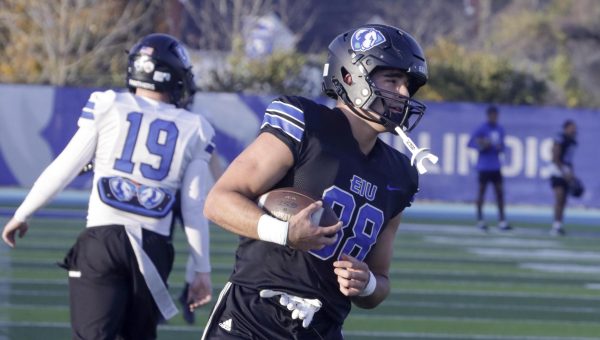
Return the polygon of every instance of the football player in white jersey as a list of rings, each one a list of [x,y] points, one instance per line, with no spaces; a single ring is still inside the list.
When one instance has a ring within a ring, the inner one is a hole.
[[[15,236],[23,237],[28,229],[27,219],[47,203],[71,181],[90,160],[94,159],[94,176],[85,229],[67,255],[62,266],[68,270],[73,339],[156,339],[156,326],[161,314],[166,320],[178,312],[165,285],[173,264],[174,252],[169,236],[175,192],[180,189],[183,219],[190,250],[190,260],[196,274],[190,288],[191,309],[205,304],[211,300],[208,224],[202,213],[210,178],[208,163],[214,148],[213,142],[214,130],[205,119],[184,109],[193,97],[195,87],[188,56],[182,45],[173,37],[163,34],[150,34],[139,41],[129,52],[127,83],[131,93],[110,91],[92,93],[79,119],[77,131],[61,154],[42,173],[13,217],[5,226],[1,237],[11,247],[15,247]]]

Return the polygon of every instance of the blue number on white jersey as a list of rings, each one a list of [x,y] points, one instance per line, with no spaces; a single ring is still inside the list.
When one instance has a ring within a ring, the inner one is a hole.
[[[157,169],[146,163],[141,163],[140,167],[140,171],[143,177],[148,179],[160,181],[168,175],[177,142],[179,131],[174,122],[158,119],[156,119],[150,123],[148,137],[145,143],[147,150],[154,155],[160,156],[160,163]],[[132,173],[134,168],[134,164],[131,160],[135,149],[137,146],[137,140],[142,120],[143,114],[139,112],[131,112],[127,115],[127,119],[130,124],[121,156],[115,160],[114,169],[128,173]]]
[[[120,158],[116,159],[114,166],[114,169],[128,173],[133,173],[134,165],[131,161],[136,144],[137,139],[139,132],[142,117],[142,113],[138,112],[132,112],[127,115],[127,119],[129,123],[129,127],[125,142],[122,153]]]

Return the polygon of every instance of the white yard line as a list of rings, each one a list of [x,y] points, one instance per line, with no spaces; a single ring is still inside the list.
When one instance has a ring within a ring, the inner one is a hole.
[[[457,303],[435,302],[409,302],[395,301],[393,302],[384,302],[385,306],[404,307],[421,307],[458,310],[480,310],[484,309],[489,311],[492,310],[508,310],[513,311],[517,310],[522,311],[547,312],[583,313],[600,314],[600,307],[556,307],[544,305],[538,306],[525,306],[522,304],[497,304],[499,303],[490,304],[486,302],[476,303]],[[360,315],[362,314],[354,314],[354,316]]]
[[[526,262],[524,263],[520,263],[518,267],[525,269],[530,269],[538,271],[554,273],[565,273],[588,274],[600,274],[600,265],[586,265],[576,264],[544,263],[536,263]]]
[[[498,340],[598,340],[598,338],[570,337],[557,337],[535,336],[509,336],[487,335],[451,335],[431,333],[421,333],[399,332],[382,332],[360,331],[345,331],[342,333],[346,336],[368,336],[377,339],[387,338],[394,339],[428,340],[443,339],[470,340],[491,340],[489,339]]]
[[[469,252],[481,256],[491,257],[505,259],[515,259],[524,260],[533,259],[550,260],[573,261],[592,261],[596,263],[600,260],[600,252],[588,251],[580,251],[560,249],[532,249],[522,250],[507,248],[488,248],[474,247],[468,249]]]
[[[567,295],[560,295],[545,293],[519,292],[511,292],[479,291],[464,292],[432,290],[422,289],[424,290],[402,290],[403,293],[407,294],[409,293],[413,295],[419,294],[420,295],[447,295],[471,297],[485,297],[487,296],[513,298],[550,298],[555,300],[559,300],[563,299],[568,300],[597,301],[600,303],[600,296]],[[587,285],[597,285],[596,289],[600,289],[600,283],[595,284],[589,284]]]
[[[438,236],[425,236],[424,239],[427,242],[438,244],[462,246],[485,246],[525,248],[563,248],[562,244],[556,241],[552,240],[523,239],[511,237],[486,237],[485,235],[480,237]]]

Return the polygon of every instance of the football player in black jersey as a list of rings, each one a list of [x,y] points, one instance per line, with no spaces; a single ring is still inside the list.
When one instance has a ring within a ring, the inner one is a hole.
[[[554,193],[554,206],[553,211],[554,221],[549,235],[556,236],[564,236],[566,233],[562,225],[564,212],[567,201],[569,190],[576,177],[573,170],[573,161],[574,155],[577,145],[576,137],[577,133],[577,128],[576,123],[572,120],[566,120],[563,124],[562,132],[558,133],[555,137],[553,142],[552,153],[553,170],[550,178],[550,183]]]
[[[204,332],[203,339],[343,339],[342,327],[353,303],[360,308],[375,308],[390,292],[389,271],[395,237],[403,209],[409,206],[418,188],[418,174],[408,157],[380,140],[378,135],[400,127],[408,133],[424,114],[425,106],[411,98],[427,80],[426,60],[419,44],[406,31],[386,25],[366,25],[339,35],[330,44],[323,85],[325,93],[338,100],[333,110],[302,97],[280,97],[267,106],[259,136],[232,163],[209,193],[204,212],[209,219],[226,229],[242,236],[237,251],[234,271],[218,299]],[[294,187],[322,198],[284,222],[269,216],[254,202],[261,194],[279,187]],[[334,225],[320,228],[309,217],[323,205],[332,207],[341,221]]]

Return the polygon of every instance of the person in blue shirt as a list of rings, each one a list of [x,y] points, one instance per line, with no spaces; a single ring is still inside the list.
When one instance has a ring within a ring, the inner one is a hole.
[[[513,228],[506,222],[504,208],[504,201],[503,178],[501,171],[501,167],[500,154],[504,152],[505,146],[504,142],[505,132],[503,127],[498,124],[498,108],[495,106],[490,106],[486,111],[487,117],[487,121],[482,124],[473,132],[469,141],[468,146],[478,151],[478,157],[476,167],[478,174],[478,191],[476,203],[477,210],[478,228],[486,232],[488,227],[484,220],[482,210],[487,186],[490,182],[495,192],[499,218],[498,228],[503,231],[511,230]]]

